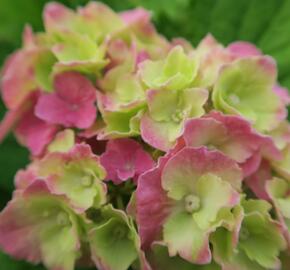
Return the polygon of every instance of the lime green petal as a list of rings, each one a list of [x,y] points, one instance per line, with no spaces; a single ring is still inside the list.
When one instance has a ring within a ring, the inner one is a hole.
[[[137,77],[130,74],[126,74],[118,81],[116,89],[116,93],[120,102],[125,103],[133,102],[133,101],[146,99],[145,98],[145,93],[142,87],[140,82],[137,78]]]
[[[244,270],[265,270],[265,268],[261,266],[256,262],[249,259],[246,254],[242,251],[240,251],[234,255],[230,260],[231,261],[226,261],[223,263],[225,269]]]
[[[47,150],[50,152],[66,152],[68,151],[74,146],[75,142],[75,135],[73,130],[69,129],[65,129],[65,130],[58,133],[53,141],[48,145]]]
[[[47,194],[40,194],[36,195],[32,194],[28,197],[24,198],[21,206],[20,207],[25,215],[25,219],[34,226],[34,233],[37,238],[38,239],[43,261],[47,268],[56,269],[73,270],[75,262],[80,256],[79,252],[80,248],[78,229],[78,224],[76,220],[76,217],[61,198],[61,197],[54,196]]]
[[[180,104],[179,106],[183,108],[187,113],[187,117],[199,117],[203,115],[205,113],[204,106],[208,98],[208,91],[205,89],[195,88],[191,88],[183,91],[183,93],[181,97]]]
[[[155,269],[177,270],[175,269],[182,270],[221,270],[221,269],[218,265],[213,262],[209,264],[205,265],[199,265],[190,263],[183,259],[178,256],[170,257],[168,253],[167,247],[160,243],[155,243],[154,245],[153,243],[152,251],[148,252],[147,257],[152,267],[154,267],[153,269],[157,268]]]
[[[114,12],[114,11],[104,4],[99,2],[90,2],[84,7],[79,9],[79,13],[82,20],[85,28],[81,28],[81,33],[87,33],[94,41],[96,40],[100,42],[110,33],[116,32],[124,28],[125,24],[118,14]]]
[[[267,207],[269,211],[268,203],[261,200],[252,200],[248,202],[243,202],[244,207],[246,215],[243,221],[241,228],[240,236],[240,240],[238,248],[244,251],[247,256],[252,260],[255,261],[265,268],[277,268],[279,265],[279,260],[278,258],[279,254],[286,246],[285,240],[282,234],[282,231],[278,223],[272,220],[270,215],[267,211]]]
[[[134,108],[128,111],[111,112],[109,111],[103,112],[102,115],[104,119],[106,125],[100,137],[103,139],[108,138],[112,139],[113,138],[118,138],[136,136],[140,135],[140,119],[143,113],[143,108],[139,106],[136,108]]]
[[[207,174],[198,179],[196,189],[196,193],[200,199],[201,208],[193,214],[194,219],[199,226],[204,229],[209,228],[212,222],[216,221],[217,216],[219,211],[225,207],[232,206],[239,202],[239,195],[231,186],[228,182],[222,180],[217,176],[211,174]]]
[[[285,148],[282,151],[283,159],[277,162],[273,162],[273,166],[276,172],[281,176],[289,181],[290,181],[290,144],[287,144]]]
[[[276,77],[276,68],[272,59],[268,57],[253,57],[238,60],[226,66],[222,69],[214,87],[213,96],[213,101],[215,108],[219,109],[227,113],[235,113],[240,114],[252,121],[257,129],[263,131],[270,130],[278,124],[278,113],[282,104],[279,98],[272,89],[275,83]]]
[[[60,267],[65,270],[74,270],[75,260],[81,255],[77,251],[79,248],[79,244],[76,233],[74,232],[72,228],[66,227],[60,228],[54,227],[56,228],[46,229],[45,233],[43,233],[42,238],[42,242],[41,249],[44,256],[44,264],[49,268],[53,268]]]
[[[134,228],[130,223],[128,219],[124,213],[120,214],[121,211],[115,210],[110,206],[106,206],[102,211],[103,217],[108,220],[102,224],[97,226],[90,231],[89,235],[89,239],[91,247],[92,253],[92,257],[98,267],[104,267],[105,269],[118,270],[127,270],[132,263],[138,258],[138,252],[136,245],[135,239],[137,234]]]
[[[168,121],[166,122],[172,121],[172,117],[177,109],[179,101],[179,91],[173,91],[175,90],[170,91],[160,90],[150,90],[147,95],[149,111],[151,117],[156,121]]]
[[[164,242],[167,244],[170,256],[176,256],[177,254],[184,259],[190,262],[195,263],[207,263],[211,260],[211,256],[208,244],[208,232],[200,229],[195,222],[191,214],[184,212],[180,212],[176,213],[173,213],[168,219],[164,225],[163,236]]]
[[[35,75],[37,83],[41,88],[42,90],[50,92],[53,90],[53,85],[52,74],[53,66],[57,60],[54,55],[50,52],[48,51],[39,54],[38,59],[36,63],[35,70]]]
[[[269,217],[269,211],[270,211],[272,207],[270,203],[264,200],[260,200],[251,199],[247,200],[243,200],[242,203],[243,208],[246,214],[255,213],[261,214]]]
[[[290,183],[280,178],[275,178],[272,180],[267,182],[267,190],[270,195],[276,206],[281,212],[284,217],[288,219],[290,219],[290,197],[289,193],[290,187]]]
[[[186,55],[183,50],[181,46],[175,46],[170,52],[165,60],[154,61],[148,60],[141,64],[141,76],[144,82],[149,88],[153,89],[166,88],[172,90],[178,90],[183,89],[189,86],[195,77],[197,73],[197,63],[195,59]]]
[[[54,36],[54,44],[52,50],[59,63],[56,64],[54,68],[54,73],[62,72],[69,70],[74,70],[84,72],[88,72],[96,74],[106,63],[104,56],[104,48],[98,47],[96,43],[89,38],[88,36],[70,32],[65,32],[63,33],[59,33]]]

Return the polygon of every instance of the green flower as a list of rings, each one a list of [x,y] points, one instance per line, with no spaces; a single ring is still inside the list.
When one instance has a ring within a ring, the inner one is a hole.
[[[208,96],[208,91],[204,89],[192,88],[193,89],[173,90],[169,91],[161,90],[151,90],[147,92],[148,110],[141,119],[141,135],[144,141],[156,148],[161,150],[166,151],[173,146],[177,138],[181,135],[184,123],[189,118],[198,117],[204,114],[204,109],[203,107],[207,100]]]
[[[255,270],[270,269],[275,269],[279,268],[280,262],[278,258],[281,251],[285,249],[286,245],[281,229],[278,223],[272,219],[269,213],[271,205],[265,201],[261,200],[243,200],[242,205],[244,212],[244,219],[238,218],[237,220],[235,228],[231,230],[224,228],[219,228],[211,239],[213,245],[214,255],[217,261],[227,269],[231,269],[231,267],[238,270],[251,269]]]
[[[195,59],[191,56],[187,56],[184,52],[182,46],[176,46],[170,51],[168,55],[164,60],[154,61],[147,60],[140,64],[140,70],[139,70],[141,77],[144,82],[149,88],[154,89],[164,88],[172,90],[180,90],[189,87],[195,77],[197,73],[198,65]]]
[[[230,114],[239,114],[251,121],[258,130],[263,131],[268,131],[278,126],[281,115],[281,110],[284,106],[278,96],[273,90],[276,79],[276,67],[274,61],[269,57],[253,57],[238,60],[226,66],[222,69],[213,89],[213,103],[215,108]]]
[[[106,186],[102,181],[105,176],[105,169],[100,165],[99,158],[92,153],[90,147],[87,145],[81,144],[77,144],[68,152],[54,152],[50,153],[41,160],[36,163],[37,173],[40,177],[44,177],[48,179],[48,184],[52,191],[57,194],[64,194],[70,201],[72,206],[77,210],[81,212],[93,206],[99,207],[106,202]]]
[[[110,205],[108,205],[99,210],[97,221],[90,230],[88,237],[92,254],[92,258],[96,264],[97,267],[101,269],[122,270],[127,270],[134,261],[138,260],[140,244],[138,235],[135,229],[133,222],[123,211],[115,209]]]

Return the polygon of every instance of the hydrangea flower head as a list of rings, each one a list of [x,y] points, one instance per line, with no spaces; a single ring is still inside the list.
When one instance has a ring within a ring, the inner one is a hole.
[[[55,2],[46,4],[43,14],[44,31],[36,34],[29,25],[24,29],[22,47],[10,56],[4,64],[1,81],[1,93],[7,112],[0,124],[0,143],[11,130],[19,142],[30,151],[30,164],[16,173],[14,193],[11,200],[0,214],[0,249],[17,259],[43,265],[50,270],[73,270],[79,267],[95,266],[100,270],[280,270],[289,269],[290,228],[290,125],[287,119],[287,107],[290,103],[289,91],[277,81],[276,61],[249,42],[236,41],[225,46],[221,44],[210,34],[206,35],[195,48],[183,38],[169,40],[157,32],[151,20],[151,13],[141,7],[117,13],[103,3],[91,2],[74,10]]]

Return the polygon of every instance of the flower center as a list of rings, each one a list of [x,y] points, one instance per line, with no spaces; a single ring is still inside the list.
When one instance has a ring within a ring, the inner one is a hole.
[[[245,240],[249,238],[250,234],[248,230],[246,228],[242,227],[240,231],[240,238],[241,240]]]
[[[57,224],[61,226],[67,226],[71,224],[70,222],[69,215],[65,212],[61,211],[63,212],[59,212],[57,216]]]
[[[95,178],[95,176],[93,172],[89,170],[85,170],[85,174],[81,177],[80,182],[83,187],[88,188],[92,186],[94,182]]]
[[[83,187],[90,187],[92,185],[93,181],[92,176],[88,175],[86,175],[81,178],[81,183]]]
[[[171,116],[172,121],[177,122],[175,123],[179,123],[183,118],[184,120],[185,114],[185,112],[179,109],[176,109],[175,111]]]
[[[230,102],[235,105],[238,105],[240,102],[240,98],[235,94],[231,94],[229,97]]]
[[[196,211],[200,209],[200,198],[194,195],[190,194],[191,195],[186,196],[184,201],[185,203],[185,208],[188,213],[194,213],[192,212]]]
[[[121,239],[125,238],[127,234],[127,230],[122,226],[119,226],[115,228],[113,232],[114,239]]]

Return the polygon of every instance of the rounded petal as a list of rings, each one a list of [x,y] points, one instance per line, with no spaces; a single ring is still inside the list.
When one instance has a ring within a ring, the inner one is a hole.
[[[177,200],[182,199],[186,195],[191,193],[196,187],[197,180],[204,175],[211,174],[219,177],[224,181],[229,182],[235,189],[240,189],[242,177],[241,171],[235,162],[219,152],[215,151],[209,151],[205,148],[192,148],[186,147],[181,150],[167,162],[162,173],[162,187],[168,192],[168,196]]]
[[[131,178],[137,179],[139,175],[146,171],[150,169],[154,166],[154,162],[149,154],[150,153],[145,152],[140,144],[135,141],[131,139],[118,139],[114,140],[110,140],[107,145],[105,153],[101,154],[100,161],[108,173],[107,174],[107,179],[112,181],[117,184],[130,179]]]
[[[136,194],[136,208],[138,229],[142,244],[143,248],[148,249],[153,241],[161,237],[162,226],[169,213],[171,208],[170,204],[170,200],[167,198],[166,193],[161,186],[161,169],[158,167],[146,172],[140,176],[138,180],[138,184]]]

